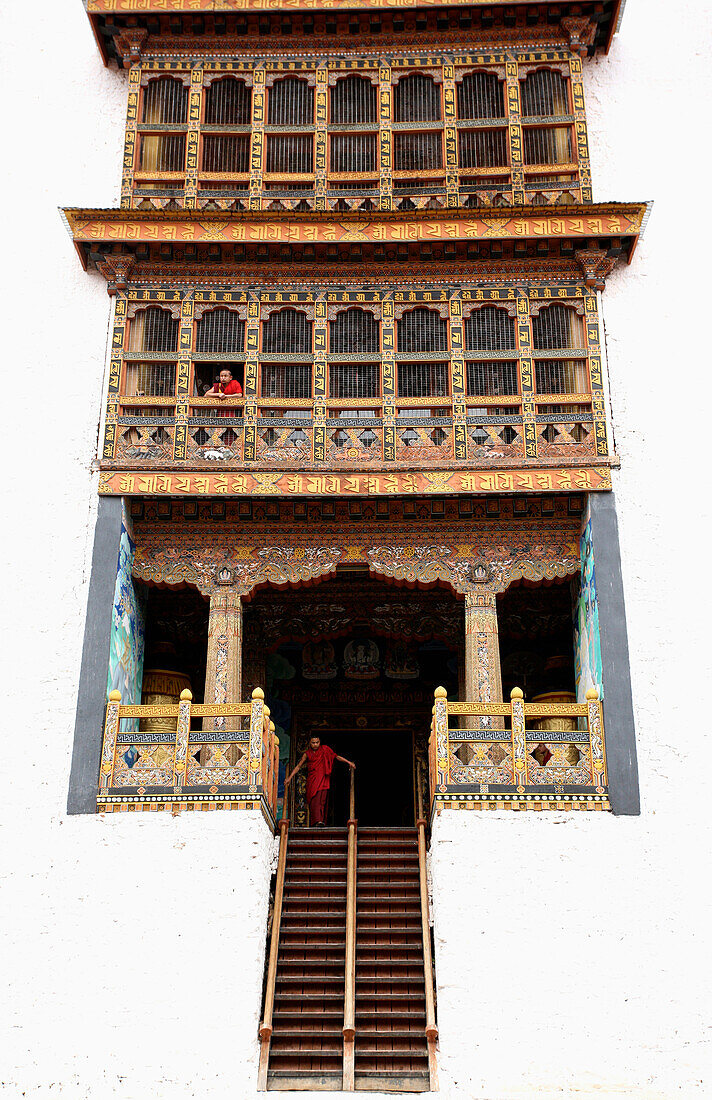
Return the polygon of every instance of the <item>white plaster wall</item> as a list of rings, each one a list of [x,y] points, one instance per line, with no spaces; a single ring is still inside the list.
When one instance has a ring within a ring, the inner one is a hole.
[[[188,1096],[253,1097],[270,840],[260,820],[244,813],[69,818],[64,814],[95,508],[95,452],[109,311],[103,279],[82,271],[56,209],[60,205],[112,206],[118,199],[126,77],[102,68],[80,1],[39,0],[29,34],[26,4],[2,6],[2,74],[11,91],[4,131],[13,153],[5,170],[2,293],[5,413],[2,426],[3,706],[0,869],[4,898],[0,918],[5,1006],[0,1014],[0,1088],[5,1096],[178,1100]],[[688,156],[707,129],[689,110],[709,101],[706,11],[674,11],[662,0],[629,1],[621,34],[609,57],[585,66],[596,199],[656,199],[648,230],[632,265],[611,277],[604,301],[615,431],[623,468],[616,477],[644,806],[639,820],[590,815],[448,814],[437,822],[432,854],[444,1097],[586,1096],[685,1097],[703,1093],[703,983],[707,961],[707,861],[706,724],[701,715],[708,647],[703,513],[707,488],[693,470],[707,458],[707,423],[703,416],[704,209],[677,195],[697,193],[709,167]],[[689,378],[688,394],[672,389]]]

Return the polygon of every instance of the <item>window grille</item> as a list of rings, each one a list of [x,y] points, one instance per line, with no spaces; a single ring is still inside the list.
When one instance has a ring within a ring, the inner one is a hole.
[[[509,316],[505,310],[492,307],[484,307],[473,311],[470,317],[465,320],[464,330],[465,338],[465,345],[468,350],[504,350],[516,347],[515,320]]]
[[[530,128],[524,128],[524,160],[526,164],[563,164],[572,162],[572,150],[570,129],[566,127],[542,128]]]
[[[173,318],[168,311],[156,307],[138,311],[131,322],[127,347],[128,351],[172,352],[177,350],[179,321]]]
[[[347,409],[331,410],[330,416],[344,419],[375,419],[380,417],[380,412],[376,409]]]
[[[523,117],[541,116],[560,117],[569,114],[569,106],[566,80],[558,72],[547,70],[539,70],[531,74],[521,81],[521,112]]]
[[[410,397],[447,396],[447,363],[417,363],[398,363],[398,397],[406,398]]]
[[[467,362],[467,391],[469,396],[483,396],[492,397],[502,395],[516,395],[519,391],[517,365],[516,361],[489,361]]]
[[[457,86],[457,102],[458,118],[465,120],[489,118],[505,118],[503,84],[494,74],[482,73],[467,74]]]
[[[310,353],[312,349],[312,325],[304,313],[288,308],[272,314],[268,320],[264,322],[263,327],[262,350],[266,353]]]
[[[243,81],[232,77],[226,77],[212,83],[205,91],[205,123],[213,125],[249,125],[251,121],[251,91]]]
[[[196,351],[206,353],[240,353],[244,351],[244,323],[236,312],[226,309],[217,309],[206,313],[197,323]]]
[[[377,88],[372,82],[356,75],[352,75],[337,82],[331,92],[331,111],[330,118],[332,124],[367,123],[377,122]]]
[[[398,352],[426,352],[447,350],[447,323],[436,311],[423,308],[419,308],[405,313],[398,323]]]
[[[461,168],[504,166],[508,164],[508,143],[506,130],[494,130],[459,131],[459,162]]]
[[[538,360],[535,364],[536,387],[538,393],[559,394],[572,394],[588,392],[588,380],[585,360]]]
[[[440,133],[424,132],[394,133],[394,170],[399,171],[432,170],[442,168],[442,143]]]
[[[432,121],[441,120],[441,105],[439,89],[432,77],[416,73],[405,77],[397,83],[394,93],[394,121],[399,122]]]
[[[153,172],[183,172],[185,164],[185,153],[186,139],[184,134],[164,134],[160,135],[142,135],[140,147],[139,170]]]
[[[361,352],[366,353],[379,351],[379,325],[371,312],[358,308],[341,311],[334,321],[330,322],[330,352],[335,353]]]
[[[145,90],[143,100],[143,114],[142,119],[144,123],[167,124],[178,124],[185,123],[187,119],[188,90],[181,81],[166,75],[150,81]]]
[[[313,139],[310,135],[267,135],[267,152],[266,171],[276,173],[313,173]]]
[[[585,346],[584,339],[584,326],[583,319],[571,309],[559,304],[554,304],[546,308],[542,308],[537,316],[532,317],[533,346],[537,349],[556,349],[581,348]]]
[[[126,368],[125,391],[125,396],[173,396],[175,392],[175,364],[153,363],[129,363]]]
[[[140,418],[149,417],[156,417],[172,415],[172,409],[159,406],[134,406],[122,405],[123,412],[123,416]]]
[[[310,398],[312,385],[312,369],[310,364],[262,364],[262,396],[276,398]]]
[[[331,135],[330,171],[335,172],[375,172],[377,168],[377,135],[374,133],[361,134]]]
[[[304,81],[294,78],[285,78],[274,83],[269,93],[268,106],[268,124],[280,126],[303,125],[311,125],[313,121],[313,104],[314,100],[313,89]]]
[[[330,381],[329,395],[333,398],[369,398],[378,396],[379,364],[340,364],[331,364],[329,373]]]
[[[249,173],[250,145],[250,138],[248,134],[227,136],[219,135],[205,135],[203,139],[203,159],[202,166],[204,172],[224,172],[234,174]]]

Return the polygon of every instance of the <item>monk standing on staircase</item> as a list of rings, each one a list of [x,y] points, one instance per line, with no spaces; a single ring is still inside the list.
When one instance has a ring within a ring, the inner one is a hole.
[[[338,755],[328,746],[322,744],[319,736],[312,736],[309,740],[307,749],[286,779],[284,784],[288,785],[295,774],[307,763],[306,797],[309,805],[311,826],[325,826],[325,820],[332,768],[335,760],[345,763],[352,769],[356,769],[354,763]]]

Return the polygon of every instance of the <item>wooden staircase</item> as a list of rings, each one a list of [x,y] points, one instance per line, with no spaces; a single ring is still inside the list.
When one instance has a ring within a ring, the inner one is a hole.
[[[266,1078],[261,1086],[271,1090],[335,1090],[352,1087],[357,1090],[410,1092],[430,1090],[435,1040],[426,1040],[426,990],[418,835],[416,828],[359,829],[356,866],[355,1031],[353,1070],[349,1072],[343,1032],[345,1017],[347,918],[347,866],[348,836],[346,828],[292,829],[287,842],[281,914]]]
[[[425,1033],[425,988],[417,833],[416,829],[359,829],[357,885],[355,1082],[357,1090],[424,1091],[429,1089],[428,1050]]]

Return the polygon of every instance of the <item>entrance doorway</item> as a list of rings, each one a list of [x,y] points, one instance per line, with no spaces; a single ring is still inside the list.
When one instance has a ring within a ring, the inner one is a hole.
[[[415,760],[413,731],[392,729],[384,730],[325,731],[319,735],[337,754],[356,763],[355,782],[355,797],[356,817],[360,827],[413,826],[416,818],[414,768]],[[338,827],[346,824],[349,808],[349,768],[337,762],[333,769],[327,820],[328,824]]]
[[[262,589],[245,608],[243,689],[262,683],[280,741],[280,797],[284,791],[284,774],[301,758],[310,736],[317,735],[337,753],[356,762],[356,811],[360,827],[412,827],[415,822],[417,760],[425,777],[434,689],[441,684],[455,697],[463,658],[464,610],[462,601],[449,588],[406,589],[365,570],[349,570],[304,589]],[[344,827],[348,816],[348,768],[337,762],[333,770],[328,824]],[[309,826],[304,768],[288,789],[286,812],[294,828]]]

